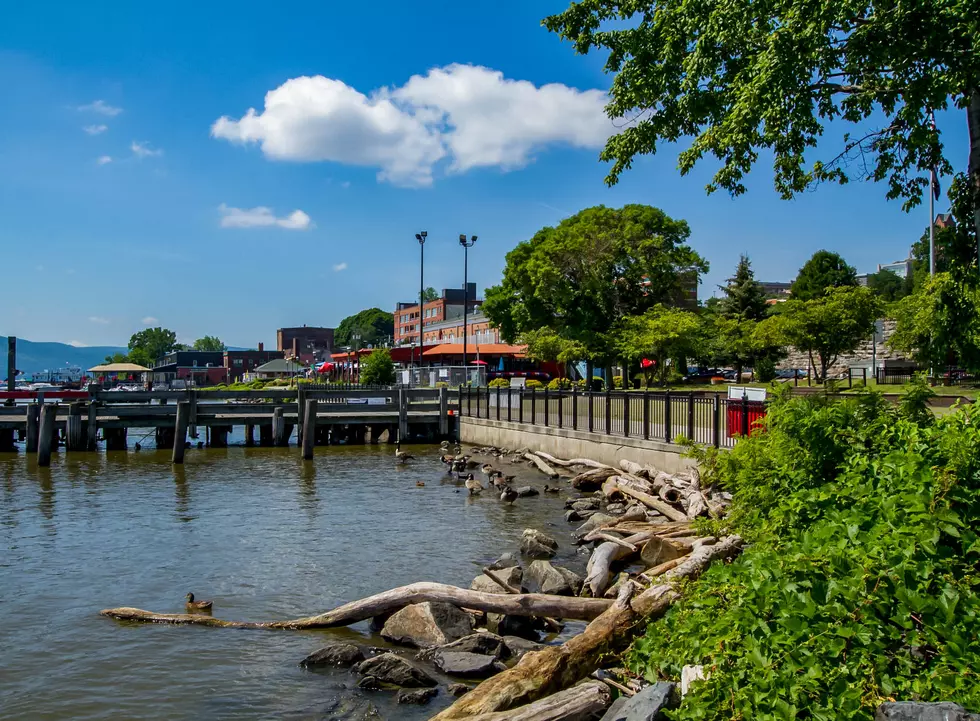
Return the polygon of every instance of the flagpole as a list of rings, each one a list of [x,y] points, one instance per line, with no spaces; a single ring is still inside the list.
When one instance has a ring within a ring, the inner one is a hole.
[[[929,230],[930,278],[935,275],[935,268],[936,258],[934,238],[935,219],[934,206],[937,186],[936,185],[937,180],[935,168],[934,164],[930,169],[929,202]],[[934,114],[930,112],[930,122],[933,130],[935,130],[935,121]]]

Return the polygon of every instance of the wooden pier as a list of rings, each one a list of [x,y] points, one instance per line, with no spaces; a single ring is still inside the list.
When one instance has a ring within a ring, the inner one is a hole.
[[[37,453],[39,465],[48,465],[52,451],[61,445],[69,452],[94,452],[101,441],[107,450],[127,450],[129,429],[146,429],[154,434],[157,448],[172,448],[172,462],[182,464],[189,437],[214,448],[227,446],[229,434],[235,426],[244,426],[246,445],[289,446],[295,429],[295,441],[305,459],[312,459],[315,447],[338,443],[354,444],[445,439],[454,431],[458,395],[445,388],[427,389],[394,388],[377,390],[275,389],[256,391],[199,390],[129,391],[99,390],[94,387],[85,393],[76,393],[67,399],[51,393],[28,404],[0,406],[0,451],[16,451],[15,438],[26,441],[27,453]]]

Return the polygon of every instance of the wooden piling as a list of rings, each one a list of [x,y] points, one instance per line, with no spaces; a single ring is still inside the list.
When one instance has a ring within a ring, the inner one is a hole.
[[[82,408],[80,403],[75,402],[69,405],[69,414],[66,423],[66,450],[72,452],[86,450],[86,439],[83,430]]]
[[[261,425],[259,428],[259,441],[261,446],[266,447],[270,447],[274,445],[274,440],[273,429],[271,425]]]
[[[127,428],[123,427],[121,428],[105,428],[103,433],[105,439],[107,451],[126,451],[128,447],[127,434]]]
[[[316,431],[317,415],[317,400],[313,398],[308,399],[304,398],[304,402],[302,406],[304,410],[302,430],[302,456],[304,460],[312,460],[314,455],[314,443]]]
[[[448,439],[449,435],[448,397],[448,388],[444,386],[439,387],[439,432],[440,440]]]
[[[398,388],[398,407],[399,411],[398,432],[398,439],[400,443],[408,440],[408,390],[404,388]]]
[[[188,419],[188,429],[190,437],[196,439],[198,438],[198,427],[197,429],[198,414],[197,393],[192,389],[188,391],[189,414]]]
[[[26,451],[29,453],[38,453],[39,422],[40,405],[35,402],[27,406],[26,417]]]
[[[177,405],[177,411],[176,422],[173,445],[172,464],[182,464],[184,459],[187,431],[189,423],[191,411],[191,406],[189,402],[179,402]]]
[[[15,430],[11,428],[9,429],[0,429],[0,452],[12,452],[16,451],[15,440]]]
[[[88,404],[87,414],[86,439],[86,446],[88,451],[95,451],[97,447],[97,407],[94,400]]]
[[[215,448],[227,448],[228,444],[228,435],[231,430],[231,426],[210,426],[210,447]]]
[[[245,424],[245,443],[246,447],[251,447],[255,445],[254,430],[254,424]]]
[[[38,440],[38,455],[37,460],[38,466],[45,467],[50,465],[52,449],[55,439],[55,430],[58,408],[58,404],[44,404],[40,409]]]
[[[285,432],[286,426],[283,414],[284,410],[282,406],[274,408],[272,422],[272,430],[273,444],[276,446],[283,446],[288,445],[288,437]]]

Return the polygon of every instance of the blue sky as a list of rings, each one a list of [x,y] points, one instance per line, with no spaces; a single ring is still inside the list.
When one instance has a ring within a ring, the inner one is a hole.
[[[186,341],[211,333],[238,347],[274,342],[277,326],[333,324],[362,308],[412,299],[418,288],[418,230],[427,229],[426,285],[457,288],[462,282],[461,232],[480,236],[470,255],[470,277],[481,289],[499,281],[506,252],[539,229],[592,204],[649,203],[691,223],[691,244],[712,263],[700,291],[705,298],[729,275],[740,253],[749,253],[759,279],[787,280],[816,249],[837,250],[861,272],[902,257],[928,221],[925,206],[908,215],[876,185],[824,186],[789,202],[777,198],[764,156],[741,198],[703,192],[713,170],[709,163],[682,179],[676,170],[676,147],[642,160],[611,190],[602,183],[607,169],[596,158],[609,126],[598,111],[609,82],[599,57],[581,57],[540,26],[541,17],[564,8],[565,2],[379,2],[367,6],[351,3],[25,3],[7,6],[0,28],[0,234],[5,271],[0,282],[0,333],[42,341],[124,345],[130,334],[151,323],[173,328]],[[966,119],[952,113],[938,118],[951,158],[966,161]],[[839,134],[828,133],[825,158],[837,153]]]

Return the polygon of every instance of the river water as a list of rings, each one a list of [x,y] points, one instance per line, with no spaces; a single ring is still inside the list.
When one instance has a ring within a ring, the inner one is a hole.
[[[400,585],[424,579],[468,586],[482,564],[517,546],[523,529],[534,526],[552,534],[561,542],[559,561],[580,571],[583,564],[570,546],[560,498],[542,495],[505,506],[490,494],[472,498],[446,481],[436,447],[412,447],[420,459],[406,467],[395,467],[391,446],[318,448],[314,462],[301,462],[297,449],[241,448],[188,450],[185,467],[171,467],[168,451],[153,451],[55,455],[50,468],[40,468],[25,454],[0,454],[0,719],[299,719],[424,719],[451,701],[444,691],[427,707],[395,706],[391,692],[361,692],[348,671],[304,671],[297,663],[328,639],[350,638],[369,645],[384,645],[363,623],[346,630],[268,631],[125,624],[98,616],[99,609],[127,605],[160,612],[182,612],[186,592],[213,600],[216,618],[268,621],[303,616]],[[517,466],[520,480],[541,488],[545,478],[533,470]]]

